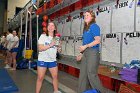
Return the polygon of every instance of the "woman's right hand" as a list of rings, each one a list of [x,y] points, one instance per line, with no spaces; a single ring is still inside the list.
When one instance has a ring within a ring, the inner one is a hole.
[[[54,41],[52,41],[49,45],[50,47],[54,46],[56,42]]]
[[[76,60],[79,61],[81,61],[82,57],[82,54],[78,54],[80,55],[76,56]]]

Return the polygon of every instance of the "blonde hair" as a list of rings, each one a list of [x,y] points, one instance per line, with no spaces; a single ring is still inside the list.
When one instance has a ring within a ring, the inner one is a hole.
[[[84,13],[88,12],[91,16],[92,18],[92,19],[88,25],[85,21],[84,23],[84,27],[83,31],[87,31],[89,28],[91,24],[96,23],[95,18],[96,18],[95,13],[91,10],[89,10]]]

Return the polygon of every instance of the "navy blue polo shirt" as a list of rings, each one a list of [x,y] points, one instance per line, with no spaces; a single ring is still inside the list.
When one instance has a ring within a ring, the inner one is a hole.
[[[96,36],[100,36],[100,27],[95,23],[91,24],[91,25],[88,30],[89,31],[84,31],[83,36],[83,45],[89,44],[90,43],[94,41],[95,40],[94,37]],[[98,45],[91,47],[94,49],[100,50],[99,49],[99,44],[96,44]]]

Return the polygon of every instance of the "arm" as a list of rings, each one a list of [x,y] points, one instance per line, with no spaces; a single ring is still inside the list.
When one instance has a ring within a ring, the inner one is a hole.
[[[17,45],[18,41],[15,41],[12,47],[13,48]]]
[[[94,41],[86,45],[88,47],[92,47],[98,44],[100,44],[100,27],[97,25],[92,25],[91,28],[91,32],[94,37]]]
[[[86,48],[96,46],[94,45],[100,44],[100,36],[95,36],[94,39],[96,39],[92,42],[84,46],[86,46]]]
[[[81,45],[79,49],[81,53],[87,48],[93,47],[94,46],[100,43],[100,36],[95,36],[94,39],[96,39],[92,42],[88,44],[82,46]]]
[[[44,51],[50,48],[50,45],[45,45],[45,46],[41,44],[40,45],[39,43],[38,48],[40,52],[43,51]]]
[[[50,46],[48,45],[44,45],[44,41],[45,43],[44,38],[45,38],[42,34],[39,38],[38,43],[38,50],[41,51],[39,52],[44,51],[50,48]]]
[[[62,41],[59,41],[59,47],[58,45],[57,50],[60,54],[62,50]]]
[[[9,42],[9,41],[6,40],[5,43],[5,47],[7,47],[7,46]]]
[[[51,42],[53,43],[46,45],[40,44],[39,43],[38,48],[40,52],[43,51],[44,51],[50,48],[55,45],[55,42]]]
[[[91,28],[91,33],[94,39],[94,41],[88,44],[84,45],[79,48],[80,52],[82,52],[87,48],[88,48],[98,45],[96,44],[100,44],[100,29],[98,25],[93,25]]]
[[[14,42],[11,48],[15,48],[15,47],[19,41],[19,39],[16,35],[16,38],[15,36],[13,40],[13,38],[10,40],[14,41]]]
[[[81,53],[77,56],[76,57],[76,61],[81,61],[83,54]]]

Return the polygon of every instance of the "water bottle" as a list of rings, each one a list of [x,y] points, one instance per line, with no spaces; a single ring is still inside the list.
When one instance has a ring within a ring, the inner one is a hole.
[[[55,36],[55,45],[58,46],[59,46],[60,38],[60,34],[58,32]]]
[[[57,47],[59,45],[60,37],[56,36],[55,39],[56,43],[55,44]]]

